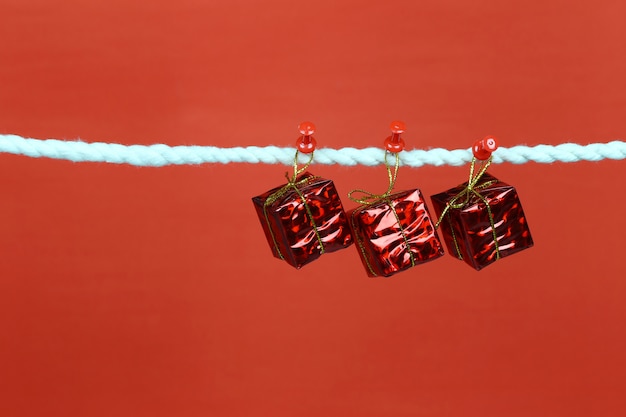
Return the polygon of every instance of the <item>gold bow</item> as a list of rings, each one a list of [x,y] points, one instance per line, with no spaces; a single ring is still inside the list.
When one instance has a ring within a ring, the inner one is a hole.
[[[357,189],[353,190],[348,193],[348,197],[353,201],[359,204],[363,205],[367,205],[372,203],[378,200],[386,198],[390,195],[392,191],[396,181],[399,164],[399,157],[398,153],[395,153],[395,164],[393,174],[389,164],[387,158],[389,151],[386,151],[385,154],[385,159],[384,159],[389,180],[389,184],[388,188],[386,192],[382,194],[375,194],[361,189]],[[360,193],[364,195],[363,197],[359,198],[354,198],[353,195],[355,193]]]

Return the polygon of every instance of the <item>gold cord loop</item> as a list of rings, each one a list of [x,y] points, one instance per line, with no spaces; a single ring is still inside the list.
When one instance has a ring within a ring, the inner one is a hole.
[[[395,157],[395,161],[393,171],[387,159],[389,151],[385,151],[385,163],[388,176],[389,180],[389,184],[388,188],[385,193],[381,194],[375,194],[361,189],[357,189],[353,190],[348,193],[348,197],[353,201],[357,203],[362,205],[366,205],[378,200],[386,198],[391,194],[395,185],[396,180],[400,162],[398,153],[394,153]],[[364,195],[359,198],[352,197],[354,193],[360,193]]]
[[[471,162],[468,183],[466,187],[446,203],[446,205],[435,225],[436,230],[449,212],[450,209],[459,209],[468,204],[472,196],[475,196],[484,203],[487,211],[494,241],[494,247],[496,254],[496,260],[500,258],[500,254],[492,211],[488,201],[477,190],[483,189],[495,184],[498,180],[493,180],[487,181],[479,185],[477,185],[486,172],[492,161],[492,155],[486,161],[482,163],[481,167],[478,173],[474,175],[477,158],[473,157]],[[451,226],[453,238],[458,257],[462,260],[462,257],[454,231]]]
[[[293,166],[293,177],[289,179],[289,172],[284,173],[288,182],[267,198],[264,203],[263,210],[274,246],[280,259],[284,259],[284,255],[280,251],[279,246],[271,226],[269,216],[267,212],[267,208],[291,190],[295,191],[303,203],[305,210],[310,221],[317,240],[320,246],[320,253],[323,254],[325,250],[318,228],[315,222],[310,208],[306,201],[305,197],[300,190],[299,187],[303,186],[310,183],[320,177],[314,176],[308,177],[301,180],[297,181],[298,176],[305,172],[310,165],[313,159],[314,152],[311,152],[309,159],[302,168],[298,168],[298,159],[299,151],[296,150]]]

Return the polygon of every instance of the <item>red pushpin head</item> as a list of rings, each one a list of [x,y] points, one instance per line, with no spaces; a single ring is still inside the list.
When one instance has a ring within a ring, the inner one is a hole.
[[[390,124],[390,128],[392,135],[386,138],[384,142],[385,148],[388,152],[397,153],[403,150],[405,146],[404,140],[400,136],[406,129],[404,122],[400,121],[394,121]]]
[[[472,148],[473,154],[476,159],[481,160],[485,160],[490,158],[491,154],[498,148],[497,139],[491,136],[488,136],[484,138],[475,142]]]
[[[312,136],[315,131],[315,125],[311,122],[306,121],[301,123],[298,127],[299,131],[303,135],[298,138],[296,143],[298,151],[304,153],[310,153],[314,151],[316,147],[316,141]]]

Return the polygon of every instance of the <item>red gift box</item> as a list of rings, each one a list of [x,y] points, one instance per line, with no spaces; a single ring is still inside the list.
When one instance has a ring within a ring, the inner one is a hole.
[[[273,189],[252,199],[257,213],[269,244],[275,257],[283,259],[292,266],[299,268],[316,259],[325,252],[332,252],[349,246],[353,242],[345,213],[339,196],[332,181],[311,175],[306,172],[287,184]]]
[[[350,225],[359,250],[359,254],[369,276],[389,276],[417,265],[437,258],[443,255],[443,248],[437,236],[434,225],[431,221],[426,204],[420,190],[415,189],[392,194],[356,208],[349,213]]]
[[[518,195],[514,187],[500,181],[487,173],[484,173],[473,187],[473,190],[468,190],[468,182],[431,197],[434,209],[440,219],[440,226],[448,251],[459,259],[463,260],[475,269],[479,270],[501,258],[515,253],[532,246],[533,242]],[[444,218],[440,217],[445,211]]]

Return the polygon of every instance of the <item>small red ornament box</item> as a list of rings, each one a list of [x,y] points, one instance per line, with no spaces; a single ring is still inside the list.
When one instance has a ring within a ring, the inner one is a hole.
[[[485,172],[473,189],[480,197],[473,192],[458,197],[467,188],[468,182],[431,197],[433,208],[439,218],[450,202],[456,207],[450,207],[441,221],[440,228],[449,253],[478,270],[496,261],[499,253],[500,258],[508,256],[534,245],[516,189]]]
[[[305,172],[297,177],[293,182],[273,189],[252,199],[267,240],[275,257],[282,259],[296,268],[300,268],[318,258],[325,252],[331,252],[348,247],[353,242],[345,213],[340,199],[333,182]]]
[[[423,197],[419,189],[395,193],[359,207],[349,212],[348,216],[359,254],[369,276],[383,276],[387,277],[416,265],[435,259],[443,255],[443,248],[438,238]]]

